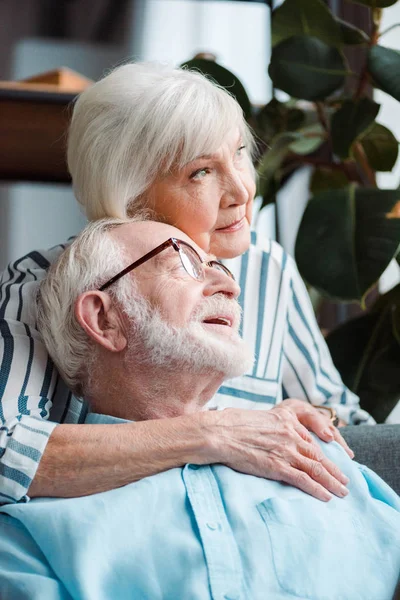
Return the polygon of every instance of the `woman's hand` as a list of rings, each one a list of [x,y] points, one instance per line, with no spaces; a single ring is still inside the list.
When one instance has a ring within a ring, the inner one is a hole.
[[[287,399],[271,410],[276,410],[282,407],[288,408],[296,415],[300,423],[310,431],[316,434],[322,440],[326,442],[335,441],[340,444],[351,458],[354,458],[354,453],[349,447],[337,428],[332,423],[326,413],[320,412],[317,407],[310,404],[302,400],[294,399]],[[345,425],[344,421],[339,421],[339,427]]]
[[[301,411],[296,401],[286,401],[268,411],[258,411],[239,409],[226,409],[222,411],[212,411],[201,413],[203,424],[206,428],[211,442],[211,454],[206,457],[204,462],[219,462],[241,472],[290,484],[323,501],[331,500],[333,494],[340,497],[346,496],[348,479],[333,462],[327,459],[306,428],[310,423],[319,429],[323,422],[323,429],[329,428],[326,416],[313,414],[313,411]],[[297,412],[301,413],[303,424],[299,421]]]

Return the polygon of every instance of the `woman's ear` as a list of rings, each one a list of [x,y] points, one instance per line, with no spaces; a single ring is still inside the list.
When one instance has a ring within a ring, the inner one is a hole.
[[[82,293],[75,302],[75,316],[78,322],[84,330],[95,342],[111,352],[119,352],[125,349],[127,342],[123,320],[120,310],[116,307],[115,303],[107,293],[94,290]]]

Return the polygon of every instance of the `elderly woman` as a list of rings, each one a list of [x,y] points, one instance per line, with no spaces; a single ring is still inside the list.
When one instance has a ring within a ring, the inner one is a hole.
[[[49,264],[61,253],[63,245],[46,252],[33,252],[11,265],[2,277],[0,292],[0,418],[0,500],[4,503],[25,500],[30,496],[82,496],[108,490],[188,462],[228,464],[238,471],[292,484],[320,499],[326,499],[329,479],[308,429],[325,442],[336,440],[352,453],[328,417],[335,412],[346,423],[374,422],[359,406],[358,398],[343,385],[316,324],[305,288],[293,262],[279,245],[249,232],[256,178],[251,160],[254,142],[237,103],[230,95],[198,73],[151,64],[130,64],[120,67],[84,92],[76,102],[69,135],[68,162],[76,195],[90,220],[108,217],[125,218],[147,209],[158,219],[179,227],[206,251],[225,261],[242,287],[241,302],[244,312],[242,333],[257,357],[252,371],[222,386],[207,408],[237,408],[205,422],[201,412],[176,419],[162,419],[128,424],[123,433],[108,425],[105,444],[95,425],[85,424],[86,404],[73,397],[59,376],[35,327],[35,294]],[[304,454],[304,438],[310,442]],[[320,411],[312,405],[333,409]]]

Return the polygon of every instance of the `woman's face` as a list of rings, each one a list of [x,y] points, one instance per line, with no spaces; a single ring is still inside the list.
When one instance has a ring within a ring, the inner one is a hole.
[[[250,242],[250,226],[255,186],[254,177],[250,158],[237,131],[234,131],[214,154],[197,158],[180,169],[157,180],[149,189],[146,195],[147,205],[168,223],[182,230],[199,246],[206,252],[221,258],[230,258],[246,252]]]

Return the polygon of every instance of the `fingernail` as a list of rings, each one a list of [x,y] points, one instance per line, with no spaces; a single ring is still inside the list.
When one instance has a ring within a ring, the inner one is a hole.
[[[348,484],[350,480],[349,479],[346,475],[342,474],[341,478],[343,483],[346,484]]]
[[[326,492],[324,494],[323,500],[326,501],[330,501],[333,497],[330,493]]]
[[[341,496],[344,497],[348,495],[349,491],[345,486],[341,486],[340,491],[341,489]]]
[[[328,437],[333,440],[334,438],[333,434],[332,433],[329,429],[324,429],[326,430],[322,430],[324,431],[322,432],[324,436]]]

